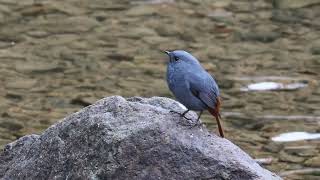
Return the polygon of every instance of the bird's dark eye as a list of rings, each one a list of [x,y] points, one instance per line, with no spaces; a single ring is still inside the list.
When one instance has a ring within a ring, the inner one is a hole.
[[[179,57],[175,57],[177,56],[174,57],[175,61],[179,61],[180,60]]]

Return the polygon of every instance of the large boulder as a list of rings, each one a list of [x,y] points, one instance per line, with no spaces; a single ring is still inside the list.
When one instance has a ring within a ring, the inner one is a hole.
[[[183,112],[183,107],[177,102],[167,98],[156,97],[150,98],[131,98],[127,99],[117,96],[102,99],[93,105],[87,107],[82,110],[67,117],[62,121],[52,126],[39,135],[31,135],[25,136],[7,145],[0,156],[0,179],[149,179],[243,179],[247,180],[254,179],[280,179],[280,177],[261,167],[243,151],[228,140],[219,137],[200,126],[192,126],[196,121],[196,113],[190,113],[189,117],[195,120],[187,120],[169,111],[171,110]]]

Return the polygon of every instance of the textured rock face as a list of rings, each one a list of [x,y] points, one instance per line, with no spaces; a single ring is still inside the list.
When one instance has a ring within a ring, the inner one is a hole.
[[[0,156],[0,179],[132,179],[236,179],[280,179],[278,176],[262,168],[244,152],[229,141],[208,132],[205,128],[197,126],[192,128],[188,125],[195,123],[181,118],[176,114],[170,112],[170,110],[183,111],[182,107],[176,102],[167,98],[133,98],[127,99],[117,96],[101,99],[95,104],[67,117],[62,121],[50,127],[41,135],[29,135],[7,145]],[[195,113],[189,113],[192,119],[196,118]]]

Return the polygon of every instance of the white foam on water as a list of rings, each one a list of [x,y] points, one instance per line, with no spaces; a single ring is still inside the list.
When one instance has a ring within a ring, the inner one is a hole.
[[[287,90],[288,89],[297,89],[302,88],[306,86],[307,86],[307,84],[301,83],[291,83],[293,84],[289,84],[285,86]]]
[[[273,141],[278,142],[287,142],[298,141],[305,140],[320,139],[320,133],[316,133],[298,132],[287,132],[289,133],[284,133],[277,136],[271,138]]]
[[[295,83],[287,84],[275,82],[259,82],[261,83],[256,83],[250,84],[246,87],[245,88],[241,88],[242,91],[260,91],[277,90],[293,90],[305,87],[308,84],[300,83]]]
[[[255,91],[263,90],[261,91],[266,90],[272,90],[279,89],[283,87],[283,84],[279,83],[271,82],[260,82],[262,83],[257,83],[248,85],[248,89],[251,90],[257,90]]]

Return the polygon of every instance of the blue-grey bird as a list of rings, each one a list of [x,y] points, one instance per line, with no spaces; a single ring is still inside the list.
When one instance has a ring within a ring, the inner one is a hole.
[[[221,105],[219,89],[217,84],[212,76],[204,69],[196,58],[189,53],[185,51],[181,50],[170,51],[164,51],[169,57],[169,61],[167,65],[167,81],[169,88],[179,102],[183,104],[187,109],[187,110],[180,115],[184,117],[189,110],[200,111],[200,113],[197,120],[199,120],[203,111],[204,110],[208,110],[216,119],[219,131],[221,137],[224,137],[224,132],[220,120],[220,105]]]

